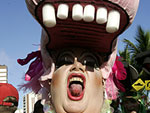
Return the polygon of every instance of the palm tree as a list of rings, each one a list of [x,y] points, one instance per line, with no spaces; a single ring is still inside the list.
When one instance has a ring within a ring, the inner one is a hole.
[[[130,65],[131,63],[131,57],[130,53],[128,49],[128,43],[125,47],[125,49],[123,51],[119,50],[119,57],[120,55],[123,59],[121,60],[129,63]]]
[[[150,32],[146,32],[140,27],[142,26],[138,26],[138,30],[137,34],[135,38],[136,42],[135,40],[135,44],[126,39],[123,40],[124,43],[126,43],[126,49],[125,47],[126,52],[128,50],[131,56],[130,55],[131,60],[130,63],[140,72],[142,69],[141,64],[138,64],[135,60],[135,58],[137,54],[145,51],[150,50]]]
[[[142,26],[138,26],[138,30],[136,31],[138,31],[135,38],[135,43],[133,43],[130,41],[126,39],[123,40],[123,41],[126,45],[124,50],[123,51],[119,51],[120,56],[124,58],[125,59],[122,59],[130,64],[138,70],[139,74],[142,70],[142,62],[141,64],[135,60],[136,56],[140,53],[145,52],[149,50],[150,52],[150,32],[146,32],[140,27]],[[142,96],[143,96],[145,91],[144,89],[142,93],[141,91],[140,93],[142,94],[138,94]],[[147,98],[141,99],[146,102],[145,103],[147,102]],[[146,105],[145,107],[147,107]],[[148,93],[147,94],[148,96]]]

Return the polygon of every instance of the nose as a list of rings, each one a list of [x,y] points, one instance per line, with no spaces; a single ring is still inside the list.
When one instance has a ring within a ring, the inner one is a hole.
[[[83,64],[78,61],[77,62],[77,58],[75,58],[74,62],[70,70],[71,71],[80,71],[84,72],[85,70],[85,66],[83,65],[81,65]]]

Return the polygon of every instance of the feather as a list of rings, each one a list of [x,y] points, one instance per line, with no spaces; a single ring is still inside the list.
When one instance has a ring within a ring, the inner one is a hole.
[[[125,69],[123,64],[120,60],[120,57],[117,56],[113,67],[112,68],[113,73],[114,73],[116,78],[119,80],[125,80],[126,78],[127,72],[126,74],[126,69]]]

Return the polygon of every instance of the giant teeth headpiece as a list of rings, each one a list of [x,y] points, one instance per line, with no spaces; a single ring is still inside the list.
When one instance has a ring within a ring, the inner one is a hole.
[[[111,53],[111,49],[113,40],[127,28],[133,20],[135,16],[137,9],[139,1],[140,0],[26,0],[27,6],[31,13],[41,25],[46,32],[48,36],[49,40],[47,47],[50,49],[56,49],[64,47],[71,47],[69,46],[78,47],[82,47],[89,48],[95,50],[99,52],[107,53]]]

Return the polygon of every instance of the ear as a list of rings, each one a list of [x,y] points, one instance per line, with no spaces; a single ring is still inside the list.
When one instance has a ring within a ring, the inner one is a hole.
[[[117,39],[113,41],[112,48],[112,52],[109,57],[108,61],[103,64],[101,68],[103,78],[106,79],[108,78],[110,73],[112,70],[112,68],[114,64],[116,58],[117,50],[117,45],[118,39]]]

